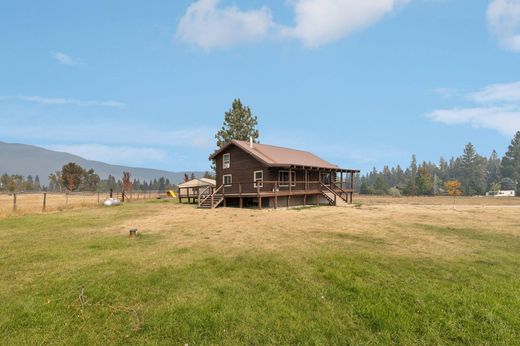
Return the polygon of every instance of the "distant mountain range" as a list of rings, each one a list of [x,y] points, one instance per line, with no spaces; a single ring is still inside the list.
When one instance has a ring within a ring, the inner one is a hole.
[[[132,180],[135,179],[151,181],[156,178],[164,177],[169,179],[173,183],[177,184],[182,182],[184,178],[184,173],[193,173],[191,172],[174,172],[154,169],[130,167],[125,166],[108,164],[98,161],[88,160],[76,155],[63,152],[54,151],[31,145],[19,144],[0,142],[0,174],[19,174],[24,176],[31,175],[33,176],[38,175],[42,185],[47,185],[49,174],[61,169],[63,165],[70,162],[74,162],[87,169],[93,168],[99,176],[104,179],[111,175],[117,179],[121,179],[123,171],[130,172]],[[198,177],[202,176],[205,172],[192,172]]]

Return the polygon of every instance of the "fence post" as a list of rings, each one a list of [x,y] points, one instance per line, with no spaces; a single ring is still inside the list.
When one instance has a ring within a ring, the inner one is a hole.
[[[16,209],[17,203],[17,197],[16,193],[13,193],[13,211],[17,210]]]
[[[112,198],[113,198],[113,190],[111,187],[110,192],[110,193],[109,197]]]
[[[100,192],[98,192],[97,195],[97,202],[99,205],[100,201]]]
[[[66,199],[66,205],[68,205],[68,192],[66,192],[66,197],[65,195]]]
[[[121,192],[122,198],[122,202],[125,202],[125,193],[123,189]]]
[[[46,199],[47,193],[44,193],[43,196],[43,203],[42,212],[45,212],[46,208]]]

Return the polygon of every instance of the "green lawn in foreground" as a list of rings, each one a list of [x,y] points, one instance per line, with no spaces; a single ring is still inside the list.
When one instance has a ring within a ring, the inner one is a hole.
[[[224,253],[215,247],[199,245],[167,247],[168,236],[163,233],[145,234],[136,239],[100,230],[114,226],[127,219],[153,214],[157,203],[136,203],[116,208],[68,211],[61,213],[0,219],[0,343],[5,345],[20,344],[226,344],[481,344],[520,344],[520,240],[515,236],[503,234],[492,235],[472,230],[416,225],[425,231],[468,239],[479,244],[479,251],[469,256],[452,259],[394,256],[379,250],[381,245],[369,238],[351,236],[344,246],[312,246],[295,254],[247,248]],[[293,210],[295,217],[307,210]],[[344,237],[338,236],[337,242],[342,242]]]

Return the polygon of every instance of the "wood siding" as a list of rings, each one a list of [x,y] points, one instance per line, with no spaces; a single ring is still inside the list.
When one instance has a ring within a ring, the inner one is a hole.
[[[223,176],[228,174],[232,175],[232,185],[223,187],[226,194],[236,194],[240,193],[249,194],[259,192],[267,192],[297,190],[306,190],[305,181],[305,169],[292,169],[295,173],[296,182],[291,186],[281,186],[278,184],[280,171],[288,171],[288,168],[268,167],[245,151],[234,145],[232,145],[215,157],[216,169],[216,184],[219,188],[223,183]],[[309,169],[307,172],[307,190],[318,190],[320,173],[330,173],[331,171],[326,169],[321,170],[315,169]],[[263,186],[259,188],[255,187],[254,180],[254,171],[263,171]],[[230,168],[223,169],[223,156],[230,153]],[[332,171],[332,179],[335,180],[335,172]]]
[[[223,175],[232,174],[232,186],[225,188],[226,193],[239,193],[239,184],[242,184],[242,192],[247,193],[251,193],[256,191],[253,185],[254,177],[254,171],[264,170],[264,180],[266,180],[268,168],[254,158],[252,156],[236,146],[232,145],[216,157],[216,184],[219,188],[223,183]],[[230,153],[230,168],[223,169],[223,154]]]

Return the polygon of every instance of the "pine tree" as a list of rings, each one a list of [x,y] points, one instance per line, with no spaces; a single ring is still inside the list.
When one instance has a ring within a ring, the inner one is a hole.
[[[34,188],[36,191],[40,191],[41,189],[41,185],[40,180],[38,175],[36,175],[34,181]]]
[[[470,143],[468,143],[460,160],[460,181],[465,195],[483,194],[485,189],[485,175],[486,163],[484,158],[477,154],[474,146]]]
[[[363,181],[360,186],[360,194],[365,195],[367,195],[369,193],[367,183]]]
[[[417,167],[417,163],[416,156],[412,154],[412,159],[410,165],[410,167],[408,168],[406,173],[407,177],[406,185],[404,189],[404,193],[407,195],[417,195],[416,177],[418,168]]]
[[[416,154],[412,155],[412,160],[410,164],[410,174],[411,174],[410,178],[413,180],[415,180],[415,177],[417,173],[418,169],[417,165]]]
[[[428,171],[424,166],[420,168],[419,168],[416,176],[415,183],[417,190],[417,194],[422,195],[431,195],[433,192],[433,183],[431,174]]]
[[[374,189],[376,194],[381,195],[386,195],[388,192],[389,187],[388,186],[382,177],[377,177],[374,184]]]
[[[515,185],[515,190],[517,190],[517,193],[520,193],[520,131],[518,131],[513,138],[509,147],[505,155],[502,160],[502,168],[501,172],[503,177],[512,179]]]
[[[495,184],[500,182],[501,178],[501,161],[496,151],[494,149],[491,155],[488,160],[486,170],[486,181],[487,189],[491,191],[491,186]]]
[[[24,190],[27,191],[33,191],[34,189],[34,181],[32,175],[28,175],[26,180],[24,184]]]
[[[215,179],[215,175],[211,173],[208,171],[207,170],[204,174],[203,178],[210,179]]]
[[[216,134],[217,146],[220,147],[232,140],[237,140],[248,141],[252,136],[253,142],[257,143],[259,136],[259,132],[256,128],[258,124],[256,116],[253,116],[250,108],[242,105],[240,99],[235,99],[232,104],[232,108],[227,112],[225,112],[224,121],[223,125],[220,131]]]

